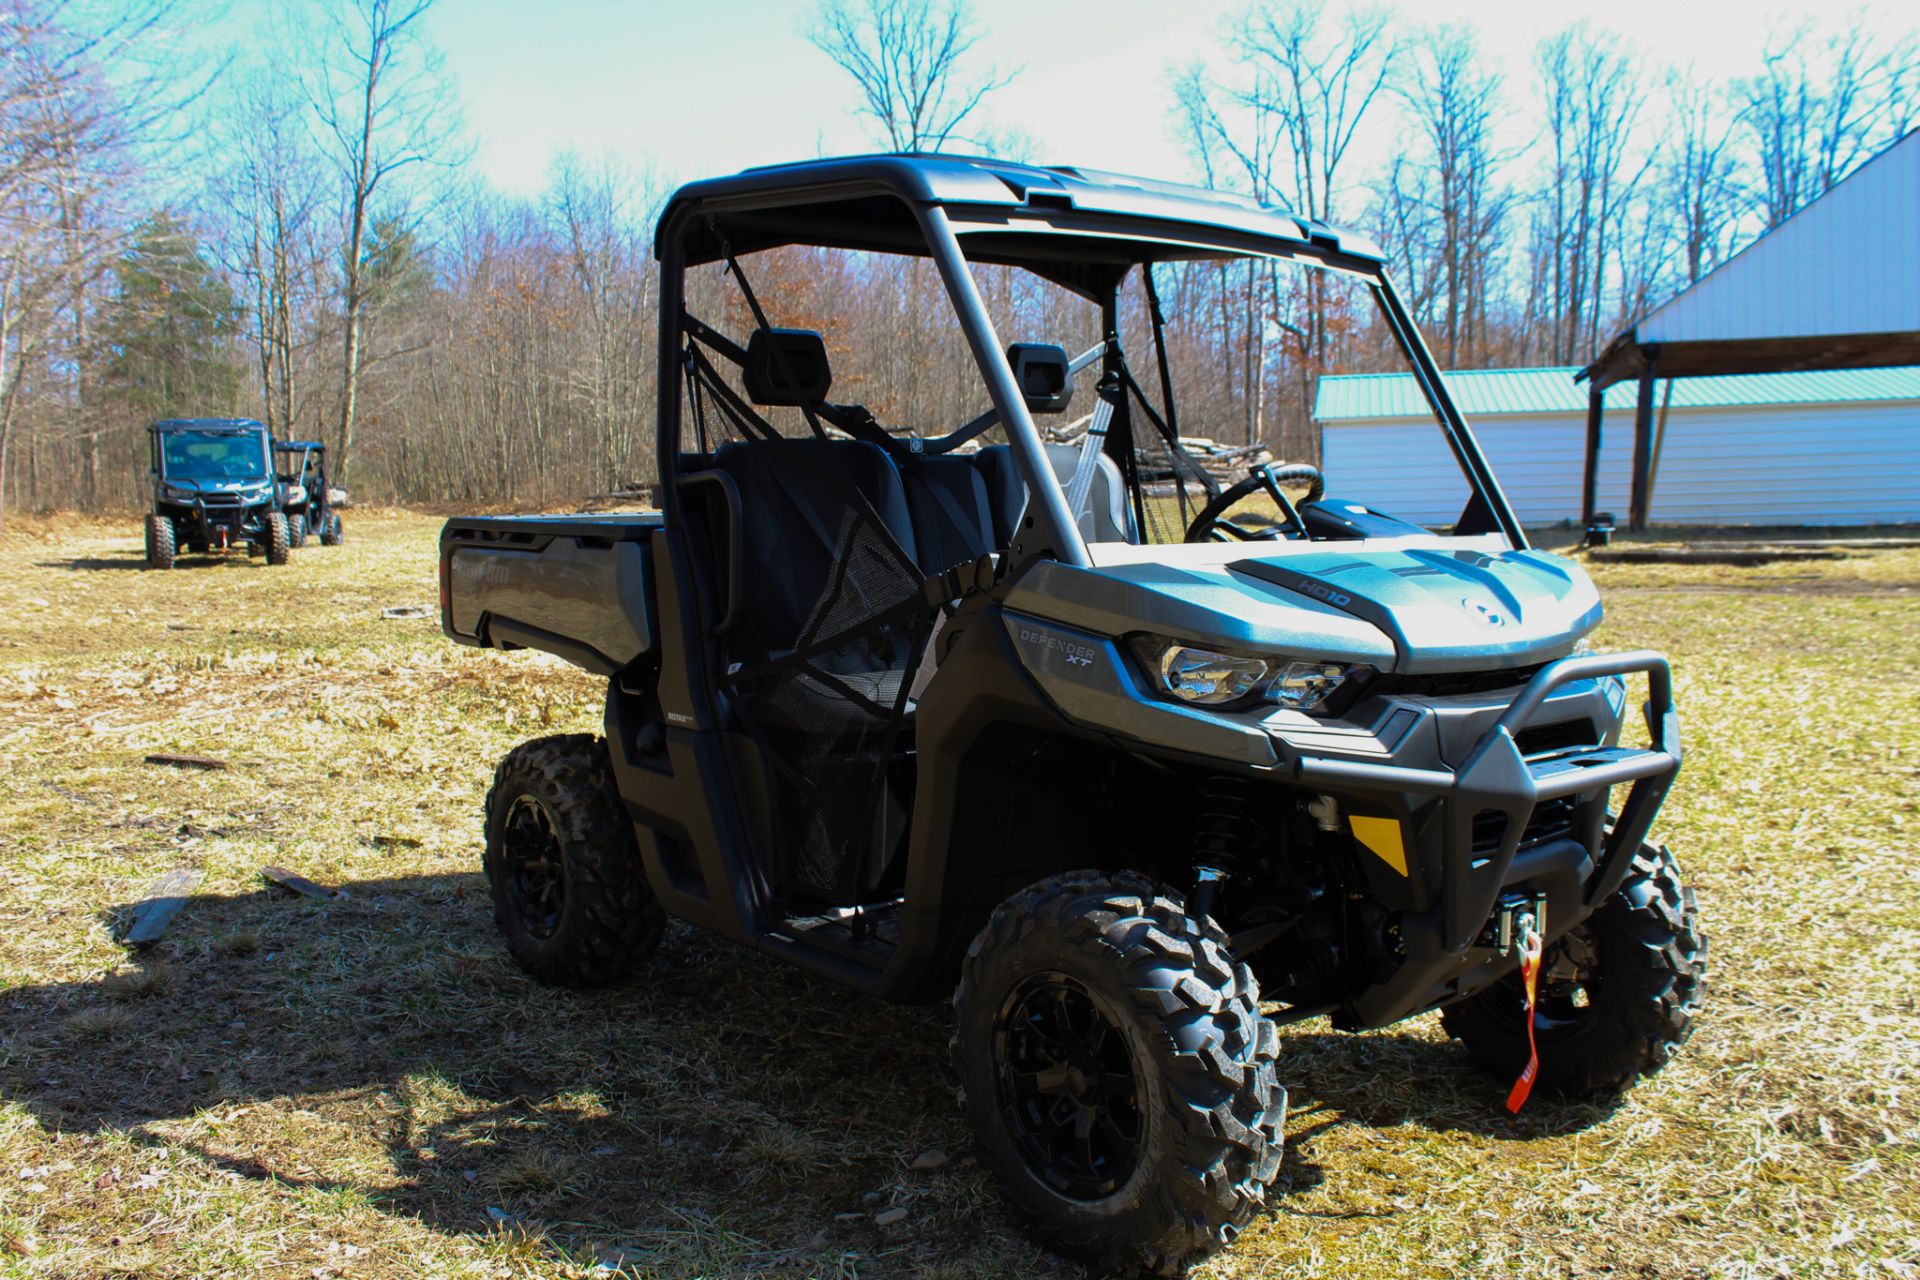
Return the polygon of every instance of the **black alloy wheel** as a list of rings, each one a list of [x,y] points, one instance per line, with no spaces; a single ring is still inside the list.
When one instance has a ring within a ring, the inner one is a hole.
[[[1180,892],[1136,873],[1087,870],[1058,874],[1016,893],[998,906],[969,947],[954,998],[955,1030],[950,1046],[961,1106],[974,1132],[978,1156],[1037,1237],[1107,1272],[1181,1274],[1198,1258],[1230,1243],[1257,1215],[1279,1173],[1287,1095],[1276,1079],[1277,1029],[1260,1013],[1258,984],[1216,921],[1188,913]]]
[[[500,763],[487,797],[483,865],[491,891],[495,921],[511,954],[524,970],[541,981],[572,987],[601,986],[630,977],[660,942],[666,917],[648,882],[631,815],[622,803],[605,742],[592,734],[570,734],[537,739],[513,749]]]
[[[1137,1168],[1147,1126],[1144,1088],[1116,1014],[1096,992],[1066,974],[1047,972],[1030,976],[1010,993],[995,1022],[993,1052],[999,1107],[1032,1171],[1060,1194],[1079,1200],[1098,1200],[1119,1191]]]
[[[508,812],[503,829],[503,851],[512,903],[524,930],[535,939],[549,939],[558,931],[565,904],[566,884],[562,847],[553,817],[537,798],[524,794],[515,798]]]

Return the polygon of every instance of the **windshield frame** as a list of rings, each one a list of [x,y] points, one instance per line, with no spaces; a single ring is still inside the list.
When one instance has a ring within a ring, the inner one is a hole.
[[[1365,282],[1471,492],[1461,520],[1472,518],[1477,508],[1514,550],[1525,550],[1530,544],[1465,418],[1448,393],[1444,378],[1412,317],[1397,294],[1381,258],[1341,251],[1335,237],[1297,241],[1221,227],[1091,212],[953,206],[941,211],[968,264],[1018,265],[1050,279],[1033,252],[1008,252],[1016,245],[1040,248],[1049,236],[1069,246],[1112,246],[1113,253],[1044,255],[1055,262],[1096,258],[1121,271],[1103,302],[1109,317],[1118,317],[1112,301],[1121,283],[1136,267],[1148,271],[1155,262],[1280,260],[1303,269],[1323,269]],[[1481,530],[1435,536],[1480,538]],[[1039,481],[1059,487],[1049,468]],[[1163,354],[1162,335],[1154,333],[1155,354]]]

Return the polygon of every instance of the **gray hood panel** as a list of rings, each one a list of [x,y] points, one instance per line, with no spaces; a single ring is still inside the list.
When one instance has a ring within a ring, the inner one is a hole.
[[[1272,584],[1234,576],[1221,567],[1190,568],[1150,563],[1121,564],[1092,570],[1044,560],[1033,565],[1010,591],[1005,604],[1011,609],[1115,638],[1136,632],[1149,632],[1244,652],[1287,653],[1390,668],[1396,654],[1391,638],[1372,623]]]
[[[1535,551],[1486,552],[1413,548],[1353,553],[1342,551],[1236,562],[1228,568],[1245,579],[1277,585],[1372,623],[1392,638],[1398,657],[1396,671],[1435,672],[1527,666],[1562,656],[1601,620],[1602,608],[1596,591],[1580,568],[1563,559]]]
[[[1247,557],[1225,565],[1131,562],[1086,569],[1043,560],[1032,566],[1008,592],[1007,607],[1111,637],[1144,631],[1234,651],[1366,663],[1386,672],[1433,673],[1528,666],[1562,656],[1602,618],[1600,599],[1584,572],[1571,562],[1541,552],[1376,547],[1353,542],[1333,549]]]

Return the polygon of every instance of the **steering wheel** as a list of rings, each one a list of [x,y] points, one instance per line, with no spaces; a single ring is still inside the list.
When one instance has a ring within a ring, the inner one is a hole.
[[[1197,514],[1184,535],[1185,543],[1303,539],[1309,536],[1295,505],[1280,488],[1283,483],[1305,482],[1309,488],[1303,503],[1317,502],[1325,493],[1324,475],[1312,464],[1267,462],[1253,465],[1248,476],[1220,493]],[[1285,518],[1281,524],[1250,527],[1225,518],[1225,512],[1258,491],[1264,491],[1277,505]]]

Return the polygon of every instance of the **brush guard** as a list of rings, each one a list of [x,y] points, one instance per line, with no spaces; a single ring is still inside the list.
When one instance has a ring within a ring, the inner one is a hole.
[[[1586,881],[1583,906],[1589,911],[1617,891],[1680,767],[1682,756],[1669,664],[1658,652],[1637,651],[1562,659],[1540,669],[1454,772],[1308,756],[1295,760],[1294,775],[1303,785],[1323,790],[1423,794],[1446,801],[1437,919],[1440,949],[1458,955],[1474,943],[1496,911],[1521,840],[1538,804],[1631,782],[1631,789],[1602,845],[1593,875]],[[1636,674],[1647,675],[1650,695],[1643,709],[1651,743],[1644,749],[1601,746],[1571,748],[1528,759],[1520,751],[1515,738],[1551,693],[1573,681]],[[1487,856],[1475,856],[1473,833],[1475,815],[1491,810],[1507,818],[1506,831],[1497,849]]]

